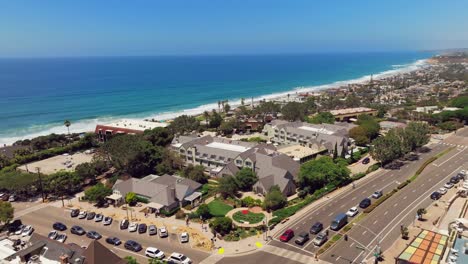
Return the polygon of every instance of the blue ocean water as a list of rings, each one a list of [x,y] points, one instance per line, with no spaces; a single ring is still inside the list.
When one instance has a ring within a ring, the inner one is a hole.
[[[72,122],[71,131],[92,130],[97,122],[104,122],[123,117],[154,117],[158,119],[169,118],[181,113],[194,113],[216,108],[218,100],[228,99],[233,102],[242,98],[262,98],[269,95],[301,89],[313,89],[319,86],[342,81],[360,79],[371,74],[388,73],[412,67],[416,61],[433,56],[432,52],[395,52],[393,53],[347,53],[325,54],[283,55],[145,57],[69,58],[0,59],[0,132],[0,143],[11,143],[18,139],[54,132],[59,133],[67,132],[62,122],[67,119]]]

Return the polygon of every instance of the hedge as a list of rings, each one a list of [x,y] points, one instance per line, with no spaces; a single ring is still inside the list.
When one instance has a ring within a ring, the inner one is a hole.
[[[379,205],[389,198],[399,190],[397,189],[393,189],[391,192],[386,194],[377,200],[376,202],[372,204],[364,210],[362,211],[365,213],[370,213],[372,211]]]
[[[181,207],[177,207],[173,209],[174,210],[168,211],[163,209],[159,212],[162,214],[166,216],[167,217],[169,217],[175,214],[180,208]]]

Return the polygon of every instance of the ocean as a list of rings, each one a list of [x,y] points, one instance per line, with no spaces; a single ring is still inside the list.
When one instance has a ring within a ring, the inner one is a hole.
[[[0,59],[0,144],[10,144],[17,140],[52,133],[66,133],[66,129],[63,125],[64,120],[71,120],[70,132],[92,131],[97,123],[104,123],[123,118],[152,118],[163,120],[182,114],[194,114],[217,108],[217,101],[227,99],[232,104],[238,104],[241,98],[245,98],[248,103],[250,98],[261,99],[299,91],[311,91],[342,83],[369,80],[371,74],[377,77],[415,69],[424,65],[424,59],[431,57],[435,53],[427,52],[394,52],[390,53],[339,53],[280,55],[185,56],[139,57],[44,58],[18,58]]]

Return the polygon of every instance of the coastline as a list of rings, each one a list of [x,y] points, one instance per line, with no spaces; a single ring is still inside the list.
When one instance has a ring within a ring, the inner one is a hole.
[[[357,84],[364,83],[370,80],[371,76],[376,80],[400,75],[412,72],[423,68],[430,65],[430,58],[415,60],[411,63],[400,65],[391,65],[393,69],[375,73],[371,73],[354,79],[337,81],[331,83],[313,86],[297,87],[287,91],[268,94],[253,97],[253,101],[254,105],[263,100],[272,101],[270,100],[282,101],[286,101],[289,95],[295,95],[299,93],[314,92],[345,86],[349,84]],[[101,117],[90,119],[83,119],[72,123],[72,131],[75,133],[89,132],[94,131],[96,124],[100,124],[114,122],[123,119],[132,118],[130,119],[169,120],[181,115],[197,115],[201,114],[205,111],[210,111],[218,108],[217,102],[207,104],[203,104],[197,107],[168,112],[150,113],[145,113],[134,115],[130,115],[107,117]],[[7,136],[0,138],[0,144],[5,144],[9,145],[18,140],[30,139],[38,136],[47,135],[52,133],[61,134],[66,133],[66,128],[61,124],[49,124],[21,129],[17,135]],[[241,105],[241,98],[228,98],[230,106],[236,107]],[[244,98],[247,105],[251,104],[252,98]]]

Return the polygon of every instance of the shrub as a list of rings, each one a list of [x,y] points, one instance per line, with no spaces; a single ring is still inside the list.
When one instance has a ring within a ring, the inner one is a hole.
[[[167,217],[169,217],[175,214],[180,208],[178,207],[174,208],[173,210],[169,211],[168,211],[164,209],[160,210],[162,211],[159,212]]]
[[[186,215],[182,210],[178,210],[175,215],[175,218],[178,219],[184,219]]]
[[[247,196],[241,200],[241,206],[246,207],[262,206],[261,205],[262,203],[260,199],[255,199],[249,196]]]
[[[377,170],[378,168],[379,170],[380,165],[381,164],[377,163],[372,165],[367,169],[366,173],[369,173]]]
[[[205,204],[201,204],[198,208],[196,212],[197,215],[200,216],[204,219],[210,219],[212,216],[210,212],[210,210],[209,206]]]
[[[352,176],[352,180],[357,180],[362,178],[367,175],[366,173],[362,172],[360,173],[358,173]]]
[[[229,233],[232,229],[232,221],[230,218],[226,217],[219,217],[210,223],[210,227],[215,231],[223,236]]]

